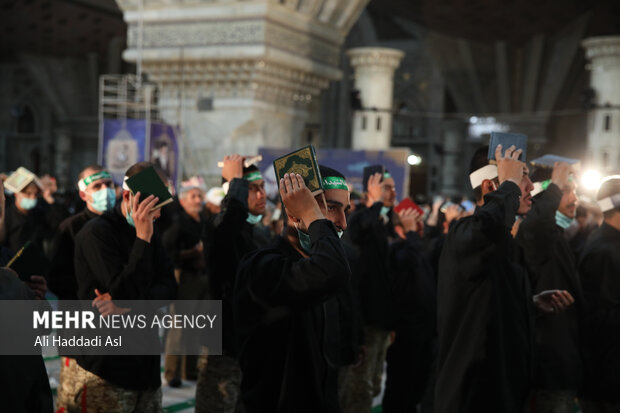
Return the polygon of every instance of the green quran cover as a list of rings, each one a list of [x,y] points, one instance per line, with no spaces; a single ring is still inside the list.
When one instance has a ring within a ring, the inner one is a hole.
[[[313,145],[309,145],[276,159],[273,163],[277,182],[279,186],[280,179],[287,173],[291,173],[300,174],[303,178],[306,185],[314,196],[323,192],[322,181],[315,152]]]
[[[162,207],[173,201],[172,196],[153,167],[152,166],[127,179],[126,183],[133,194],[140,192],[140,202],[147,198],[148,196],[153,195],[159,198],[159,203],[152,209],[154,210]]]

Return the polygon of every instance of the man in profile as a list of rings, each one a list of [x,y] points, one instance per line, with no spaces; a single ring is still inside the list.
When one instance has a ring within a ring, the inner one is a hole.
[[[112,210],[88,222],[76,237],[75,269],[78,286],[78,296],[80,300],[91,300],[102,315],[115,314],[108,303],[113,300],[173,300],[176,296],[176,285],[173,266],[164,249],[159,236],[154,230],[154,222],[161,214],[161,209],[153,209],[160,200],[152,195],[142,199],[140,191],[134,194],[124,183],[121,203]],[[75,374],[82,385],[71,398],[75,403],[68,410],[84,408],[88,411],[160,412],[162,400],[159,355],[139,355],[125,356],[103,355],[82,355],[77,358],[78,364]],[[140,162],[130,167],[125,174],[125,180],[152,166],[150,162]],[[158,341],[157,332],[149,330],[147,339]],[[166,177],[155,167],[165,186]]]
[[[473,215],[459,220],[454,224],[447,235],[439,263],[438,294],[438,369],[435,398],[435,413],[476,412],[522,413],[530,388],[533,346],[533,303],[526,270],[518,261],[518,249],[511,233],[516,214],[526,214],[531,207],[531,191],[533,187],[526,165],[518,159],[522,151],[510,146],[503,156],[501,144],[495,152],[496,165],[490,165],[486,155],[488,148],[482,148],[473,155],[470,177],[478,205]],[[534,302],[545,311],[558,311],[571,304],[572,297],[563,291],[534,298]]]
[[[234,294],[235,327],[240,343],[240,363],[243,374],[241,391],[245,408],[248,413],[271,412],[275,413],[338,412],[337,375],[341,347],[340,310],[337,295],[346,290],[350,276],[346,253],[339,236],[347,227],[345,213],[349,206],[349,191],[343,176],[332,168],[319,167],[323,182],[324,194],[313,197],[301,176],[285,174],[280,183],[280,195],[286,211],[287,226],[270,247],[259,249],[245,257],[239,266]]]

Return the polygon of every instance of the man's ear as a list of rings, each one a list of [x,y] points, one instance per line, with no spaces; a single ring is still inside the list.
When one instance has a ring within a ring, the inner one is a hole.
[[[482,192],[481,190],[483,196],[496,190],[497,189],[493,180],[486,179],[482,181],[481,188]]]
[[[86,192],[85,192],[81,190],[79,190],[79,196],[82,201],[87,202],[87,196]]]

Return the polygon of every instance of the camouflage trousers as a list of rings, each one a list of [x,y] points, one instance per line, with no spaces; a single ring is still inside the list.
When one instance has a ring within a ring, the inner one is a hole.
[[[382,378],[387,350],[390,344],[390,331],[376,328],[369,326],[364,326],[364,345],[366,349],[365,357],[359,365],[344,367],[339,374],[339,400],[342,413],[371,413],[373,398],[379,395],[381,391]]]
[[[238,361],[231,357],[221,355],[217,356],[207,356],[206,351],[200,358],[198,363],[199,369],[199,373],[196,391],[196,413],[241,413],[244,411],[240,397],[241,371]]]
[[[112,384],[79,366],[73,358],[62,357],[61,361],[60,382],[58,390],[57,412],[70,413],[159,413],[163,412],[162,407],[162,397],[161,388],[149,391],[142,391],[128,390]]]
[[[526,413],[574,413],[576,395],[576,391],[564,390],[545,390],[539,389],[537,390],[533,390],[529,399],[528,405],[526,409]]]

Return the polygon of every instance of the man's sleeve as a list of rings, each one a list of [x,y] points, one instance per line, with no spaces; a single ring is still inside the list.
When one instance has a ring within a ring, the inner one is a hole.
[[[461,273],[473,276],[489,273],[488,264],[496,261],[497,257],[493,256],[497,253],[496,244],[505,242],[506,235],[512,226],[519,206],[520,189],[514,182],[506,181],[495,191],[485,196],[485,202],[483,206],[477,208],[472,216],[458,220],[448,233],[440,259],[440,265],[449,265],[455,268],[468,268]],[[444,260],[457,260],[460,262],[448,262]]]
[[[136,238],[129,253],[129,260],[125,262],[115,239],[108,233],[114,229],[100,225],[94,226],[85,231],[81,230],[76,239],[75,262],[76,275],[79,279],[92,279],[116,300],[139,299],[145,299],[152,283],[152,245],[143,240]],[[95,294],[93,290],[90,298],[94,298]]]
[[[257,264],[252,269],[244,265],[240,269],[249,280],[248,286],[250,295],[254,300],[267,306],[282,305],[301,310],[328,299],[346,288],[351,275],[345,251],[332,223],[327,220],[323,219],[312,223],[308,230],[311,241],[311,249],[308,257],[297,260],[274,253],[263,256],[258,260],[249,262]]]
[[[352,241],[358,245],[363,243],[366,238],[375,236],[373,229],[380,225],[379,217],[383,204],[380,202],[376,202],[370,207],[362,210],[352,215],[348,227],[348,231]]]
[[[617,276],[620,271],[620,259],[617,254],[613,256],[610,250],[597,250],[585,255],[580,264],[580,270],[584,296],[589,307],[591,316],[596,319],[596,325],[605,324],[603,325],[612,326],[614,331],[620,331],[620,278]],[[600,279],[600,283],[595,280]]]
[[[526,255],[527,260],[533,265],[541,265],[550,259],[550,248],[558,239],[562,234],[557,230],[555,220],[555,214],[562,198],[562,192],[558,186],[554,184],[550,184],[543,194],[540,195],[533,204],[531,211],[528,213],[524,221],[520,224],[519,231],[517,238],[522,246]]]

